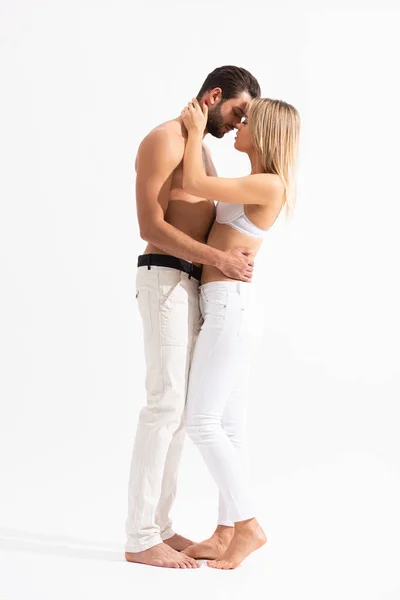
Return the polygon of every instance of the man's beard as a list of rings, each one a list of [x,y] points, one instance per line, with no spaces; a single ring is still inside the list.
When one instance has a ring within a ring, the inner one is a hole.
[[[208,117],[206,128],[208,133],[217,138],[222,138],[226,132],[223,129],[225,124],[224,123],[223,118],[221,114],[221,107],[222,103],[219,103],[211,112],[209,110]]]

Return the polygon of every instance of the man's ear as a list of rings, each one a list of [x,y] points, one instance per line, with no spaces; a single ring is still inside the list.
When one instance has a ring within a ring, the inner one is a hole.
[[[221,101],[222,97],[222,89],[218,87],[212,90],[210,94],[210,104],[208,105],[212,105],[216,104]]]

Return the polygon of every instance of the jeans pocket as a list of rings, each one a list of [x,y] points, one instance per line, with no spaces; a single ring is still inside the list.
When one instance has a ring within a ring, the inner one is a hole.
[[[203,314],[212,314],[216,316],[224,316],[227,303],[227,292],[222,290],[206,290],[202,288],[200,295],[202,310]]]
[[[144,288],[139,288],[136,293],[136,298],[142,322],[143,336],[144,342],[146,342],[152,337],[153,331],[153,327],[151,315],[150,301],[150,297],[149,290]]]
[[[221,331],[224,326],[226,315],[226,305],[222,301],[218,302],[214,302],[204,296],[204,294],[201,294],[200,299],[200,308],[202,316],[201,324],[200,326],[201,330],[208,330]]]
[[[178,280],[177,282],[169,284],[164,283],[160,285],[160,308],[167,306],[173,306],[174,300],[174,296],[178,293],[179,295],[179,288],[181,285],[181,280]]]

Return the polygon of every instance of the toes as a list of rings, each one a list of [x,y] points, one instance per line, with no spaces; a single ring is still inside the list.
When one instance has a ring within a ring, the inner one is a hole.
[[[179,563],[183,565],[182,569],[183,568],[191,568],[191,567],[190,563],[186,560],[184,560]]]
[[[171,569],[172,568],[180,568],[180,567],[179,563],[175,561],[171,561],[169,565]]]
[[[225,568],[226,563],[227,562],[220,559],[216,559],[208,561],[207,560],[207,565],[213,568],[217,568],[220,569]]]
[[[193,559],[189,558],[188,559],[186,562],[193,568],[197,568],[198,567],[198,563]]]
[[[235,569],[238,565],[238,563],[230,562],[226,562],[222,563],[220,568],[226,570]]]
[[[187,563],[188,563],[192,566],[196,566],[196,562],[193,557],[188,556],[186,553],[182,553],[183,557],[183,560]]]

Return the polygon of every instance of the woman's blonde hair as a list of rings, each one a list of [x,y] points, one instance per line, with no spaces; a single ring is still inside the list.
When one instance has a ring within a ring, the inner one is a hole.
[[[254,147],[259,154],[262,165],[266,173],[274,173],[280,177],[285,187],[285,200],[287,217],[291,215],[295,205],[296,197],[296,183],[295,179],[300,127],[300,116],[297,110],[291,105],[283,101],[264,98],[259,98],[252,101],[249,113],[249,133]]]

